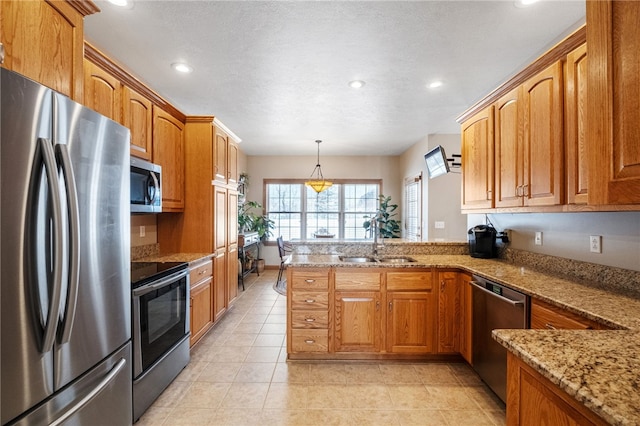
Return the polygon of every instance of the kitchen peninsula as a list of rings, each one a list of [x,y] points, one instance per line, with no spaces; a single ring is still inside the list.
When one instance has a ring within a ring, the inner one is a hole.
[[[288,353],[290,359],[434,359],[461,355],[472,363],[468,356],[468,305],[465,289],[471,274],[479,275],[529,295],[533,301],[581,318],[594,330],[502,330],[493,332],[494,338],[510,351],[510,357],[521,361],[547,381],[555,391],[559,390],[595,418],[595,423],[632,424],[640,421],[640,396],[637,392],[640,368],[638,334],[640,330],[640,298],[618,285],[638,286],[639,272],[582,263],[577,268],[587,276],[599,277],[599,284],[548,272],[555,264],[561,265],[568,260],[530,253],[506,250],[502,259],[475,259],[465,254],[466,245],[462,243],[413,243],[387,240],[379,255],[388,258],[403,256],[411,258],[415,262],[397,263],[366,262],[356,263],[341,260],[340,256],[370,255],[371,243],[299,241],[288,262]],[[395,338],[392,321],[397,296],[408,293],[414,307],[425,307],[428,320],[408,323],[408,327],[426,328],[428,344],[416,350],[400,350],[389,343]],[[359,350],[340,341],[348,314],[340,310],[347,306],[357,312],[370,314],[384,341],[371,343]],[[403,282],[401,273],[424,274],[424,279],[410,289],[399,289],[397,282]],[[442,346],[442,338],[447,336],[447,326],[457,331],[460,338],[451,347]],[[518,413],[511,403],[515,390],[507,396],[507,419],[510,423]],[[371,310],[360,310],[360,305],[344,303],[345,295],[370,305]],[[453,293],[454,316],[447,316],[448,300]],[[295,301],[313,302],[310,310],[302,309]],[[373,287],[368,276],[382,277]],[[452,317],[459,320],[453,324],[442,324]],[[458,291],[446,294],[451,285]],[[304,346],[311,346],[311,350],[305,353]],[[307,281],[298,279],[311,274]],[[516,258],[517,263],[506,260]],[[349,285],[349,273],[353,279]]]

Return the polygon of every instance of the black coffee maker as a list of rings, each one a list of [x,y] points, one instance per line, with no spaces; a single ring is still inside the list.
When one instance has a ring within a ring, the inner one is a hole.
[[[490,225],[478,225],[468,230],[469,253],[471,257],[478,258],[493,258],[497,256],[496,238],[497,233],[494,227]]]

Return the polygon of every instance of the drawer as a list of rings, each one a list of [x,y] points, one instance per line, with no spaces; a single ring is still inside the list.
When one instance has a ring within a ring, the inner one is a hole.
[[[299,270],[292,270],[291,277],[291,289],[309,289],[328,290],[329,282],[329,278],[328,270],[324,269],[320,270],[309,269],[305,269]]]
[[[608,327],[597,323],[572,312],[567,311],[563,309],[533,298],[531,302],[531,329],[607,329]]]
[[[422,290],[431,290],[433,286],[431,272],[387,272],[387,285],[386,287],[388,291],[399,290],[417,291]]]
[[[356,271],[354,270],[337,270],[335,273],[335,290],[348,290],[377,291],[381,289],[382,274],[379,270],[369,271],[361,271],[366,268],[362,268]]]
[[[319,309],[328,310],[328,293],[324,292],[304,292],[301,291],[297,292],[293,292],[291,299],[291,310],[310,310]]]
[[[208,277],[212,276],[213,270],[213,262],[210,260],[206,261],[206,262],[198,264],[195,266],[190,268],[190,286],[192,287]]]
[[[291,331],[292,338],[291,347],[293,352],[328,352],[328,330],[307,330],[297,329]]]
[[[301,329],[324,329],[328,328],[328,311],[312,310],[292,310],[290,314],[292,323],[292,328]]]

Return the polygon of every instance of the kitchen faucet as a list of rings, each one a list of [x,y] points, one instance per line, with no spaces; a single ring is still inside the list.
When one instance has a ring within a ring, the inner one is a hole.
[[[384,238],[380,235],[378,221],[379,214],[376,214],[371,220],[371,230],[373,238],[372,253],[373,256],[377,256],[378,252],[378,248],[384,247]]]

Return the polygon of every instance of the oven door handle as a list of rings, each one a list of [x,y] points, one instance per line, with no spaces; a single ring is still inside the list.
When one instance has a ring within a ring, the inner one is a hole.
[[[151,292],[157,290],[173,283],[188,275],[188,271],[187,269],[177,272],[152,283],[135,289],[131,292],[133,297],[139,297]]]

